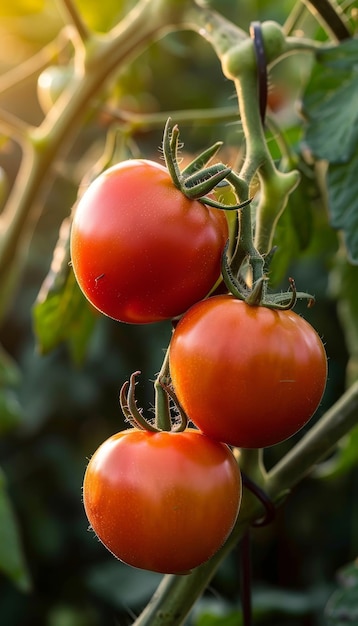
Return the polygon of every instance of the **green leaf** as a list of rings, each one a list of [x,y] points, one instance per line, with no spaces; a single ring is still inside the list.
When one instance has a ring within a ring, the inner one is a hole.
[[[358,94],[358,40],[351,39],[336,47],[324,50],[317,54],[317,60],[303,99],[303,111],[307,119],[305,140],[316,159],[328,161],[327,182],[328,203],[332,226],[343,232],[348,254],[353,263],[358,263],[358,212],[356,206],[356,199],[358,192],[358,178],[356,174],[358,165],[358,109],[356,105]]]
[[[270,276],[271,284],[276,285],[283,280],[285,276],[291,261],[301,252],[305,250],[310,244],[313,230],[313,224],[312,213],[313,209],[312,202],[312,181],[306,176],[304,176],[297,187],[289,196],[288,203],[277,224],[274,241],[274,245],[278,247],[270,267]]]
[[[353,563],[348,565],[338,573],[338,579],[341,587],[335,591],[327,603],[325,613],[325,626],[345,626],[348,624],[356,625],[358,622],[358,559]]]
[[[335,266],[331,272],[330,281],[330,287],[332,295],[338,303],[338,311],[345,337],[345,341],[350,357],[350,361],[349,370],[353,364],[353,361],[358,362],[358,294],[357,290],[358,276],[358,266],[350,264],[341,253],[336,259]],[[348,385],[356,379],[355,371],[348,371]]]
[[[21,375],[20,370],[13,358],[7,353],[0,344],[0,435],[19,425],[23,417],[22,409],[15,393],[14,387],[18,386],[21,380]]]
[[[328,201],[332,227],[342,231],[348,255],[352,263],[358,264],[358,213],[356,200],[358,195],[358,150],[352,156],[349,163],[335,164],[329,166],[327,174],[327,185]]]
[[[75,363],[79,363],[83,360],[95,322],[95,315],[78,286],[73,272],[70,266],[69,241],[70,223],[66,219],[60,231],[59,241],[54,252],[53,262],[49,273],[43,285],[33,310],[34,327],[39,349],[42,354],[48,353],[64,342],[68,345],[72,357]]]
[[[311,77],[303,98],[303,112],[307,119],[307,125],[305,139],[316,159],[324,159],[332,163],[347,162],[356,150],[358,135],[358,109],[356,105],[358,94],[358,43],[357,39],[351,39],[334,48],[323,50],[317,54],[316,63],[312,71]]]
[[[20,370],[13,358],[7,353],[0,344],[0,386],[14,386],[20,384],[21,377]]]
[[[294,231],[299,251],[305,250],[310,245],[313,229],[313,201],[317,199],[318,195],[318,191],[315,182],[313,173],[306,167],[303,168],[299,163],[297,167],[301,174],[301,179],[299,184],[289,196],[287,206],[285,210],[289,213],[292,227]]]
[[[195,622],[195,626],[243,626],[243,621],[241,612],[237,611],[228,611],[222,615],[215,614],[209,613],[203,613]]]
[[[271,285],[277,285],[284,279],[292,261],[309,247],[314,236],[315,226],[313,217],[316,203],[320,200],[320,195],[313,170],[301,158],[289,160],[283,159],[279,169],[286,172],[296,168],[300,173],[300,182],[290,194],[288,198],[287,206],[281,215],[277,224],[273,243],[277,250],[270,265],[270,279]]]
[[[34,322],[34,327],[40,352],[46,354],[53,350],[62,343],[66,343],[70,350],[71,355],[75,363],[81,363],[85,355],[89,340],[92,334],[95,322],[95,317],[77,284],[74,276],[71,270],[61,291],[48,293],[44,300],[38,301],[33,310]]]
[[[23,412],[20,404],[14,391],[9,389],[0,389],[0,436],[19,425],[23,418]]]
[[[21,591],[26,592],[30,591],[31,587],[31,581],[23,553],[16,519],[9,498],[5,489],[5,482],[3,474],[0,472],[0,569]]]

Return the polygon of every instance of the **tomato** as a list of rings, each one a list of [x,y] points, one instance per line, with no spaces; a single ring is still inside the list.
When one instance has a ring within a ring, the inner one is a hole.
[[[149,323],[175,317],[186,311],[192,304],[206,296],[220,276],[221,258],[228,235],[227,221],[223,211],[205,206],[197,200],[190,200],[175,186],[165,166],[146,160],[128,160],[113,166],[99,176],[88,188],[80,200],[74,215],[71,239],[72,263],[76,278],[84,294],[93,305],[103,313],[117,320],[130,323]]]
[[[46,68],[38,77],[37,90],[38,99],[41,107],[44,113],[48,113],[51,109],[62,93],[72,80],[74,72],[73,68],[70,66],[57,66],[53,65]]]
[[[140,568],[165,573],[179,573],[188,571],[209,559],[223,544],[231,531],[237,517],[241,499],[241,475],[236,461],[230,449],[225,445],[210,439],[196,430],[190,429],[183,432],[150,432],[133,428],[118,433],[106,440],[98,449],[90,460],[84,477],[83,494],[85,510],[92,528],[100,540],[117,558],[130,565]]]
[[[175,329],[170,346],[170,368],[173,385],[179,402],[192,422],[207,435],[231,445],[249,448],[260,448],[270,446],[286,439],[303,427],[317,409],[324,392],[327,374],[327,360],[323,345],[315,330],[302,318],[292,311],[273,310],[260,306],[251,306],[228,295],[213,297],[194,305],[182,318]]]

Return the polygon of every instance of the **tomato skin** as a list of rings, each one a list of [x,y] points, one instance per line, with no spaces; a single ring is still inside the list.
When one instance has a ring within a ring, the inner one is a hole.
[[[327,375],[327,360],[323,345],[315,330],[302,318],[292,311],[281,311],[251,306],[228,295],[222,295],[210,298],[193,306],[182,318],[175,329],[170,346],[170,369],[173,384],[178,400],[192,422],[207,435],[231,445],[247,448],[263,448],[283,441],[301,429],[313,415],[321,400],[325,387]]]
[[[70,66],[58,66],[54,65],[46,68],[39,76],[37,86],[37,93],[40,105],[44,113],[48,113],[56,102],[62,93],[72,80],[74,73],[74,69]]]
[[[102,173],[87,189],[76,207],[71,234],[71,257],[76,278],[84,294],[96,308],[113,319],[129,323],[150,323],[175,317],[186,311],[192,304],[206,296],[220,276],[222,254],[228,235],[227,221],[223,211],[207,207],[198,201],[189,199],[175,187],[166,168],[152,161],[134,159],[119,163]]]
[[[135,429],[128,429],[111,437],[100,446],[90,460],[84,477],[83,498],[87,516],[94,531],[105,546],[120,560],[135,567],[165,573],[177,573],[186,572],[206,561],[221,547],[231,531],[236,520],[241,500],[241,475],[236,461],[230,449],[225,445],[214,441],[192,428],[179,433],[165,431],[156,433]]]
[[[278,84],[271,86],[268,91],[267,100],[267,105],[273,112],[277,112],[284,108],[287,104],[289,100],[289,92],[288,88],[283,85]]]

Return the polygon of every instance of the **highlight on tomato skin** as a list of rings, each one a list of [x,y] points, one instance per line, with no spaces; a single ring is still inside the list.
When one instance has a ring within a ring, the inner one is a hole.
[[[228,295],[219,295],[196,304],[182,317],[174,331],[169,349],[170,371],[175,392],[179,402],[191,421],[207,435],[230,445],[246,448],[262,448],[274,445],[296,434],[311,418],[320,404],[325,388],[327,377],[327,358],[323,344],[317,333],[307,321],[292,311],[273,310],[262,306],[251,306]]]
[[[206,206],[197,200],[187,198],[174,184],[167,169],[159,163],[142,159],[134,159],[119,163],[104,172],[92,182],[79,201],[74,214],[71,235],[71,260],[76,279],[86,298],[102,313],[116,320],[128,323],[145,324],[173,318],[183,313],[193,304],[207,295],[220,277],[222,255],[228,236],[228,227],[225,212]]]
[[[114,556],[131,566],[163,573],[186,573],[206,561],[218,551],[229,535],[236,521],[240,507],[242,490],[240,469],[229,446],[212,440],[193,428],[180,432],[151,432],[132,428],[113,435],[100,446],[90,460],[85,473],[83,488],[83,498],[85,510],[92,529],[100,540]]]

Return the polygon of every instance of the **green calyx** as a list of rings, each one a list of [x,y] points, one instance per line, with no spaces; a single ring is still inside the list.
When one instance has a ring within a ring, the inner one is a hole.
[[[249,185],[243,178],[223,163],[209,164],[223,143],[218,141],[199,155],[181,171],[178,164],[178,152],[182,145],[179,140],[179,129],[177,125],[172,126],[170,117],[166,123],[163,136],[163,152],[167,168],[175,185],[186,197],[197,200],[211,207],[236,212],[236,223],[222,256],[222,276],[229,293],[251,306],[264,306],[271,309],[288,310],[294,307],[298,299],[306,299],[311,307],[315,298],[310,294],[296,291],[294,280],[290,278],[288,291],[279,293],[268,293],[268,275],[270,265],[275,249],[268,249],[274,225],[285,206],[288,194],[298,184],[298,175],[296,171],[286,173],[278,172],[267,154],[259,171],[262,188],[261,198],[256,209],[256,235],[260,234],[259,241],[254,242],[250,203],[253,198],[249,197]],[[161,394],[165,393],[167,398],[158,411],[160,404],[156,404],[156,424],[159,420],[161,430],[172,430],[168,407],[168,397],[178,406],[170,388],[162,384],[165,377],[159,377],[156,384],[158,400]],[[229,185],[233,190],[237,199],[244,199],[241,203],[227,205],[207,195],[224,185]],[[131,385],[129,387],[129,414],[124,412],[129,421],[141,423],[133,402]],[[269,27],[277,37],[277,29],[270,23]],[[262,138],[260,133],[257,140],[258,146]],[[161,418],[166,414],[166,420]]]
[[[308,301],[308,307],[313,306],[315,299],[313,295],[303,292],[297,292],[294,279],[289,277],[289,288],[287,292],[273,293],[269,293],[267,288],[268,284],[268,276],[269,266],[275,252],[275,247],[263,258],[263,274],[250,286],[239,271],[235,276],[230,266],[227,254],[228,244],[227,244],[222,257],[222,274],[224,282],[228,290],[233,296],[251,306],[262,306],[277,310],[289,310],[293,309],[298,299],[304,299]]]
[[[238,210],[251,203],[251,198],[242,203],[233,205],[226,205],[208,196],[216,187],[230,176],[232,169],[222,163],[218,163],[210,166],[208,164],[216,154],[223,142],[217,142],[203,152],[181,171],[178,164],[178,152],[182,145],[179,141],[179,129],[177,125],[171,126],[171,119],[169,118],[166,123],[163,136],[163,152],[166,165],[174,184],[184,195],[190,199],[195,199],[205,204],[214,208],[226,210]]]
[[[170,384],[169,377],[161,371],[158,376],[155,382],[156,399],[155,402],[155,416],[154,420],[146,419],[143,414],[143,410],[137,406],[135,394],[136,378],[141,372],[137,371],[131,374],[129,381],[124,383],[120,391],[120,405],[124,416],[131,426],[138,429],[156,433],[164,431],[175,432],[181,432],[186,429],[188,421],[186,414],[182,409]],[[174,411],[171,410],[171,404],[174,408]],[[163,363],[166,364],[167,358]]]

